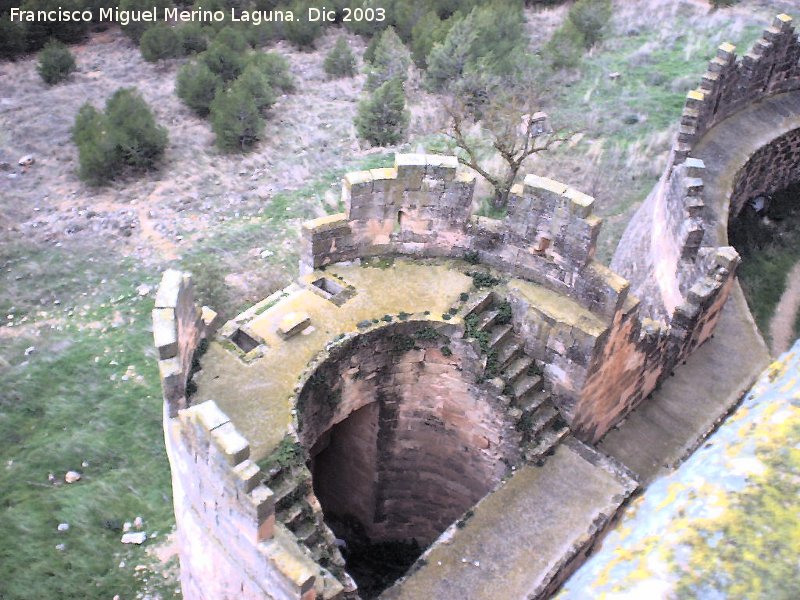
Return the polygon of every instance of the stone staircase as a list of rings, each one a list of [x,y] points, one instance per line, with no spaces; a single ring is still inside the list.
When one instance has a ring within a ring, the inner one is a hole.
[[[556,445],[570,432],[553,403],[549,393],[544,389],[540,366],[534,358],[526,353],[523,341],[515,332],[511,320],[510,306],[493,291],[483,293],[475,300],[468,304],[465,314],[466,336],[474,340],[484,357],[485,377],[489,384],[496,388],[512,419],[521,435],[522,455],[528,462],[540,462],[544,456],[552,453]]]
[[[322,509],[311,492],[312,488],[311,472],[303,465],[275,466],[268,471],[267,485],[274,493],[276,520],[294,534],[300,546],[312,560],[321,566],[324,589],[322,597],[326,600],[343,600],[359,596],[346,591],[355,589],[355,584],[344,570],[345,562],[335,542],[335,536],[323,521]]]

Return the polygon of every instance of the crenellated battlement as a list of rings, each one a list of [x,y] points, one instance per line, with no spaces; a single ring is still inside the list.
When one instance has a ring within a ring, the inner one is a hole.
[[[165,403],[164,428],[172,471],[184,595],[189,598],[356,598],[357,591],[321,510],[354,515],[374,539],[411,537],[431,541],[476,498],[501,499],[506,466],[519,474],[532,467],[559,482],[575,467],[552,467],[583,444],[596,445],[712,335],[735,283],[739,254],[725,243],[728,208],[735,212],[751,196],[800,176],[800,119],[780,121],[776,129],[743,141],[747,163],[726,174],[714,154],[742,136],[735,126],[707,152],[708,139],[746,113],[777,99],[794,98],[800,108],[800,46],[789,16],[779,15],[750,52],[737,61],[732,45],[722,44],[698,88],[688,94],[679,132],[664,175],[627,228],[610,269],[593,258],[602,221],[592,214],[594,199],[566,184],[531,174],[511,190],[504,218],[473,215],[475,180],[451,155],[397,154],[394,167],[348,173],[342,181],[343,212],[303,224],[299,280],[237,316],[212,337],[214,312],[195,307],[190,275],[172,270],[164,274],[152,315]],[[553,586],[578,563],[602,532],[588,519],[589,534],[572,541],[559,538],[551,559],[561,566],[545,576]],[[463,518],[430,547],[447,555],[463,524]],[[613,514],[635,486],[632,479],[605,514]],[[534,477],[526,495],[556,489]],[[195,353],[203,337],[211,341],[202,359]],[[519,527],[534,527],[527,516]]]
[[[514,186],[509,197],[507,214],[502,220],[472,215],[474,176],[459,170],[455,156],[399,154],[394,167],[349,173],[344,178],[341,193],[346,212],[310,221],[303,226],[303,248],[301,254],[301,272],[308,272],[335,263],[377,256],[401,255],[419,258],[462,258],[470,254],[483,263],[573,297],[591,310],[610,316],[623,304],[628,289],[622,280],[606,277],[607,273],[593,258],[602,221],[592,214],[593,198],[565,184],[543,177],[528,174],[523,184]]]
[[[610,266],[631,282],[632,292],[642,300],[644,315],[667,322],[673,319],[675,310],[685,301],[690,288],[703,278],[718,249],[727,248],[727,226],[729,214],[735,216],[747,199],[759,194],[768,194],[786,185],[800,175],[796,159],[800,154],[800,131],[780,131],[783,136],[778,141],[768,138],[760,142],[765,145],[757,152],[744,154],[749,161],[738,173],[721,173],[721,166],[715,165],[713,188],[725,197],[707,198],[704,137],[713,128],[725,122],[732,122],[747,108],[772,98],[782,98],[800,89],[800,42],[790,16],[781,13],[748,52],[738,60],[732,43],[722,43],[697,88],[688,93],[678,132],[663,175],[627,228],[617,248]],[[758,140],[769,133],[771,125],[759,123],[757,119],[743,118],[738,132],[735,127],[724,143],[747,142],[742,136]],[[789,115],[785,106],[777,109],[779,114]],[[719,189],[721,184],[734,187],[726,192]]]
[[[738,60],[735,53],[736,47],[727,42],[720,45],[698,87],[688,93],[674,150],[674,165],[680,164],[691,155],[694,145],[711,127],[744,107],[765,97],[794,90],[800,89],[800,41],[796,34],[792,18],[784,13],[774,17],[772,25],[766,28],[761,36],[747,53]]]

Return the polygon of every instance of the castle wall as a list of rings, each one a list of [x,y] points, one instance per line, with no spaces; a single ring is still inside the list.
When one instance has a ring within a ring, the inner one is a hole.
[[[703,200],[703,163],[692,156],[693,147],[708,129],[748,105],[773,94],[800,89],[800,46],[789,18],[781,14],[749,53],[737,61],[729,44],[721,46],[699,88],[688,95],[677,139],[664,174],[627,229],[609,270],[593,259],[600,221],[591,215],[592,199],[556,181],[530,176],[512,190],[505,219],[491,219],[470,215],[474,181],[458,171],[455,157],[398,155],[394,168],[348,174],[343,185],[344,213],[304,224],[301,269],[304,273],[338,262],[385,255],[464,258],[468,255],[511,276],[536,283],[581,306],[602,321],[599,327],[549,321],[546,312],[511,292],[514,326],[529,353],[544,364],[545,378],[557,398],[553,401],[577,437],[592,444],[654,390],[660,381],[712,334],[733,283],[739,257],[714,230],[715,222],[729,207],[707,207]],[[375,539],[431,539],[500,481],[507,461],[517,460],[519,439],[495,389],[476,383],[483,364],[452,326],[438,327],[454,354],[445,357],[441,341],[415,339],[413,322],[377,333],[357,335],[353,344],[337,344],[321,368],[310,367],[318,385],[305,384],[297,400],[299,432],[307,450],[348,473],[339,481],[322,481],[320,495],[335,495],[334,509],[356,513]],[[165,272],[152,316],[165,404],[164,428],[172,475],[184,597],[195,599],[238,598],[310,599],[324,596],[326,572],[299,547],[297,537],[275,521],[273,495],[259,469],[249,458],[249,445],[212,401],[187,408],[186,392],[194,351],[208,328],[194,304],[189,277],[177,271]],[[734,215],[751,196],[776,190],[800,176],[800,129],[786,133],[755,153],[737,175],[730,213]],[[347,490],[359,489],[357,501],[342,502]],[[339,444],[342,451],[324,455],[325,444]]]
[[[418,257],[445,257],[462,258],[468,253],[474,253],[480,261],[506,272],[541,284],[575,299],[591,310],[610,316],[623,304],[628,289],[620,289],[604,277],[605,271],[593,258],[601,221],[592,215],[593,198],[559,182],[531,175],[525,178],[523,185],[514,187],[510,196],[507,216],[501,220],[470,215],[475,178],[457,172],[456,157],[429,155],[397,155],[395,168],[357,172],[345,175],[342,193],[346,213],[309,221],[303,228],[303,248],[301,252],[301,273],[334,263],[373,256],[401,254]]]
[[[737,175],[730,203],[730,219],[735,218],[741,210],[745,202],[760,195],[769,195],[785,188],[790,184],[800,181],[800,129],[795,129],[779,137],[768,145],[763,147],[756,152],[742,168]]]
[[[446,527],[499,483],[509,464],[518,459],[518,436],[494,389],[476,383],[483,370],[479,357],[454,326],[437,326],[438,336],[431,340],[432,325],[409,322],[385,327],[364,335],[334,352],[309,378],[299,397],[299,435],[313,458],[315,491],[327,515],[356,516],[373,541],[417,539],[423,546],[433,542]],[[441,352],[444,345],[453,353]]]
[[[728,242],[726,234],[719,236],[717,222],[728,214],[728,205],[706,207],[703,200],[703,162],[693,156],[695,146],[709,129],[747,106],[772,95],[800,89],[800,43],[789,16],[779,15],[749,52],[737,60],[734,46],[727,43],[721,45],[703,77],[698,88],[688,93],[681,119],[681,125],[663,176],[628,225],[611,262],[611,267],[630,281],[632,294],[641,299],[641,315],[669,323],[694,284],[704,277],[714,253]],[[758,151],[739,174],[730,204],[730,214],[736,215],[744,202],[754,195],[775,191],[798,178],[798,133],[789,132]]]
[[[154,341],[158,356],[163,395],[168,414],[172,417],[176,416],[178,410],[186,407],[185,394],[194,352],[201,338],[205,333],[200,310],[195,304],[190,278],[187,274],[171,269],[164,272],[156,295],[155,306],[152,312]]]
[[[711,264],[690,288],[681,304],[676,307],[669,325],[641,316],[641,307],[632,301],[627,309],[619,312],[604,339],[597,345],[587,370],[588,374],[571,417],[570,424],[578,438],[594,444],[616,423],[647,398],[678,363],[686,359],[695,349],[712,335],[734,281],[734,275],[740,256],[731,248],[721,248],[713,255]]]
[[[777,16],[761,37],[741,59],[737,60],[734,45],[726,43],[719,46],[716,57],[712,59],[698,89],[690,92],[683,112],[676,150],[677,155],[675,163],[678,164],[691,154],[692,147],[711,127],[750,104],[770,95],[800,89],[800,41],[796,36],[791,17],[783,14]]]
[[[320,589],[319,567],[300,550],[295,539],[276,523],[272,491],[263,482],[263,476],[257,465],[249,460],[249,445],[212,400],[180,411],[178,417],[167,420],[165,426],[166,442],[171,471],[181,569],[181,583],[184,597],[193,599],[252,598],[309,600],[316,597]]]

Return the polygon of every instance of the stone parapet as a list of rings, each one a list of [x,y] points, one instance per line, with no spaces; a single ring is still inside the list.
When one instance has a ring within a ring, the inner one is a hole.
[[[195,304],[190,275],[171,269],[164,272],[156,295],[155,306],[152,313],[154,342],[158,356],[163,395],[168,414],[172,417],[176,416],[179,409],[186,407],[186,385],[190,374],[192,358],[200,340],[205,334],[205,327],[201,311]]]
[[[509,198],[507,215],[502,219],[473,216],[471,212],[475,178],[457,170],[457,159],[452,156],[399,154],[394,168],[348,173],[343,180],[342,197],[346,212],[306,222],[302,231],[301,272],[307,273],[334,263],[377,256],[398,255],[460,258],[472,254],[481,262],[513,275],[528,279],[575,298],[592,310],[611,316],[624,301],[627,288],[605,278],[593,258],[602,220],[592,215],[593,198],[557,181],[532,175],[526,177],[523,184],[513,188]]]
[[[180,549],[181,579],[184,597],[198,599],[236,597],[307,600],[322,597],[323,581],[320,568],[300,548],[295,538],[275,521],[274,493],[264,482],[264,473],[249,457],[250,445],[212,400],[179,411],[177,417],[165,419],[165,433],[172,474],[173,493]]]

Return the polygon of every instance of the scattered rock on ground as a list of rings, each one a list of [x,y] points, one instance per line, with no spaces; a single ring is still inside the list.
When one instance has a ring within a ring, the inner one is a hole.
[[[77,482],[81,479],[81,474],[76,471],[69,470],[65,475],[65,482],[69,484]]]
[[[135,544],[139,545],[145,542],[147,538],[146,532],[131,532],[127,533],[124,533],[120,541],[124,544]]]

